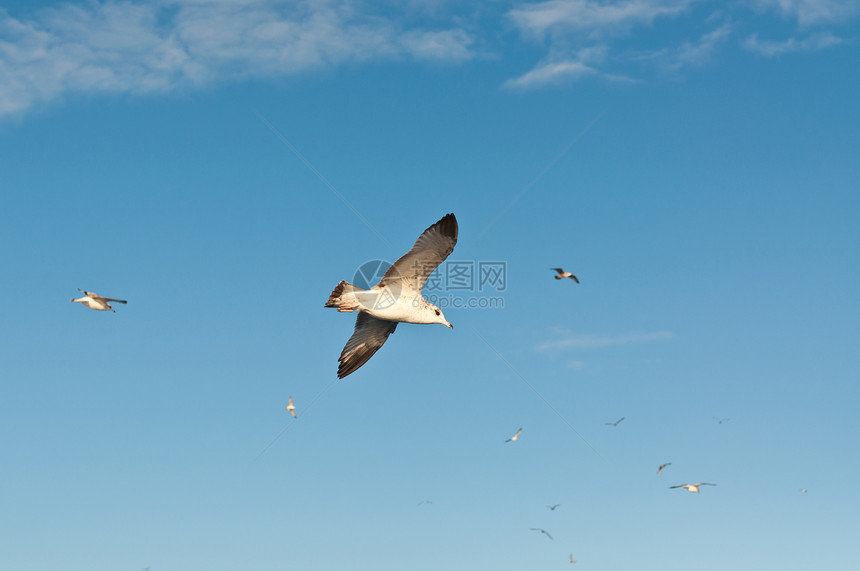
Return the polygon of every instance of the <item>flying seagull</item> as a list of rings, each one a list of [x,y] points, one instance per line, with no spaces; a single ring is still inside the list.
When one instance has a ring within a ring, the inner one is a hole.
[[[123,300],[105,297],[101,296],[94,292],[85,291],[78,288],[85,296],[76,299],[72,297],[71,302],[78,302],[91,309],[102,311],[114,311],[109,302],[115,302],[125,304],[127,304],[127,301]]]
[[[530,528],[530,530],[539,531],[543,534],[544,534],[551,540],[555,539],[545,530],[540,528]]]
[[[799,491],[802,493],[807,493],[807,489],[805,488],[801,488]]]
[[[519,428],[515,434],[510,438],[505,441],[506,442],[508,442],[517,441],[518,437],[519,436],[523,429],[521,428]]]
[[[694,484],[684,484],[672,486],[668,487],[671,489],[676,488],[684,488],[693,493],[699,493],[699,487],[706,485],[714,486],[717,484],[707,483],[698,483]]]
[[[342,280],[331,293],[324,307],[337,308],[339,312],[358,312],[353,334],[347,342],[339,358],[338,378],[343,378],[354,372],[369,360],[381,347],[400,322],[423,324],[439,323],[453,329],[439,308],[429,302],[422,296],[421,291],[427,278],[450,254],[456,245],[458,234],[458,225],[454,214],[448,214],[423,232],[409,251],[395,262],[386,272],[378,284],[366,291]]]
[[[672,464],[670,463],[664,463],[659,466],[657,471],[656,473],[658,474],[665,468],[670,465]]]
[[[422,500],[418,505],[419,506],[426,504],[431,504],[434,502],[424,499],[426,500]]]
[[[576,283],[580,283],[577,277],[569,272],[564,271],[562,268],[550,268],[555,271],[556,271],[558,275],[554,276],[556,280],[557,279],[570,278]]]
[[[290,395],[288,405],[284,408],[292,414],[293,418],[296,418],[296,408],[294,405],[292,397]]]
[[[574,564],[576,563],[571,553],[570,555],[570,564]]]
[[[614,423],[605,423],[605,425],[614,426],[616,426],[617,427],[619,423],[625,419],[625,417],[623,417]]]
[[[551,506],[549,505],[545,506],[552,511],[554,511],[556,508],[560,506],[560,504],[556,504]]]
[[[714,416],[714,420],[718,422],[718,424],[722,424],[730,420],[729,418],[721,418]]]

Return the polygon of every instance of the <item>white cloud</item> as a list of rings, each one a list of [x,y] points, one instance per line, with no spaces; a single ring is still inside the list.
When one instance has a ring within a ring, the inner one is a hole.
[[[760,40],[757,34],[753,34],[746,39],[743,46],[748,50],[766,57],[776,57],[788,53],[818,51],[846,43],[846,40],[835,36],[829,32],[801,39],[794,37],[782,41]]]
[[[574,349],[597,348],[635,343],[641,343],[674,338],[676,333],[669,331],[643,332],[636,332],[618,336],[574,333],[568,330],[558,329],[559,338],[539,344],[536,349],[541,352],[556,350]]]
[[[249,77],[283,76],[345,63],[384,59],[406,59],[460,62],[472,58],[471,37],[464,29],[405,28],[391,17],[376,16],[369,7],[351,0],[180,0],[157,2],[93,2],[82,5],[64,4],[40,11],[28,19],[18,19],[0,10],[0,115],[16,112],[72,92],[119,92],[142,93],[166,91]]]
[[[509,16],[520,29],[529,34],[541,35],[551,30],[572,30],[592,34],[627,29],[635,25],[649,25],[657,18],[663,16],[675,16],[682,12],[691,4],[693,0],[626,0],[619,2],[601,2],[594,0],[550,0],[513,9],[509,12]]]
[[[732,28],[730,24],[726,23],[717,28],[704,34],[696,41],[686,41],[676,47],[666,48],[650,52],[638,53],[627,57],[632,61],[648,62],[661,70],[672,73],[677,72],[687,67],[700,67],[710,62],[715,56],[718,50],[731,34]]]
[[[806,26],[824,23],[840,23],[860,12],[860,4],[855,0],[753,0],[753,6],[761,10],[776,10],[784,16],[796,19],[801,26]]]

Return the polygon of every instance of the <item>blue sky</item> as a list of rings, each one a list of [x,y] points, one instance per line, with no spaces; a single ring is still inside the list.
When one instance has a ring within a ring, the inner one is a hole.
[[[3,512],[0,568],[21,570],[532,569],[567,568],[570,553],[584,569],[854,569],[860,495],[849,483],[860,467],[858,280],[860,4],[838,0],[455,2],[303,2],[178,0],[159,2],[6,2],[0,13],[0,254],[9,290],[0,332]],[[355,320],[322,307],[331,289],[369,260],[396,260],[425,228],[454,211],[461,233],[450,262],[505,264],[505,286],[441,291],[447,301],[495,304],[494,308],[443,308],[454,327],[402,325],[365,367],[336,382],[337,359]],[[79,288],[130,301],[110,314],[69,303]],[[667,486],[700,481],[717,483],[696,495]],[[582,283],[551,279],[556,265],[571,270]],[[284,407],[291,395],[300,415],[293,424]],[[518,442],[503,443],[521,426]]]

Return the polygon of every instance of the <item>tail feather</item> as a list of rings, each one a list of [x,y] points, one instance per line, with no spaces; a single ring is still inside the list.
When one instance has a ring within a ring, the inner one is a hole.
[[[352,284],[344,280],[339,283],[334,289],[330,295],[324,307],[331,308],[338,308],[344,305],[355,305],[355,299],[352,294],[356,291],[362,291]]]

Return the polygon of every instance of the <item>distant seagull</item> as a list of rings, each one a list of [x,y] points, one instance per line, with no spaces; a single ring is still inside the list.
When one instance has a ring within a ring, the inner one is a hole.
[[[296,418],[296,408],[294,405],[292,397],[290,395],[288,405],[284,408],[292,414],[293,418]]]
[[[657,474],[661,473],[662,470],[668,466],[672,464],[670,463],[664,463],[659,466],[657,472],[656,472]]]
[[[552,511],[554,511],[558,506],[559,508],[560,504],[556,504],[551,506],[549,505],[545,506]]]
[[[421,234],[410,251],[397,260],[386,272],[378,284],[367,290],[359,288],[343,280],[334,288],[324,307],[337,308],[339,312],[358,312],[353,334],[347,342],[339,358],[338,378],[342,378],[354,372],[369,360],[381,347],[400,322],[423,324],[439,323],[453,329],[439,308],[429,302],[422,296],[421,291],[428,277],[450,254],[456,245],[458,234],[458,225],[454,214],[448,214]]]
[[[729,418],[720,418],[716,416],[713,416],[714,420],[716,420],[718,424],[722,424],[730,420]]]
[[[619,423],[623,421],[626,418],[624,417],[623,417],[614,423],[605,423],[605,425],[615,426],[617,427]]]
[[[545,530],[540,528],[530,528],[530,530],[539,531],[543,534],[544,534],[551,540],[555,539]]]
[[[418,505],[419,506],[426,504],[431,504],[434,502],[424,499],[426,500],[422,500]]]
[[[127,301],[113,298],[103,297],[94,292],[85,291],[78,288],[85,296],[78,299],[72,298],[70,302],[76,302],[81,303],[85,306],[92,309],[102,311],[114,311],[109,302],[115,302],[125,304],[127,304]]]
[[[699,493],[699,487],[705,485],[716,486],[716,484],[708,483],[698,483],[694,484],[684,484],[672,486],[668,487],[671,489],[676,488],[684,488],[693,493]]]
[[[807,493],[807,489],[805,488],[801,488],[799,491],[802,493]]]
[[[576,563],[571,553],[570,555],[570,564],[574,564]]]
[[[580,283],[577,277],[569,272],[564,271],[562,268],[550,268],[557,272],[558,275],[554,276],[556,280],[557,279],[569,278],[576,282],[576,283]]]
[[[506,442],[508,442],[517,441],[518,437],[522,431],[524,429],[520,428],[519,428],[517,432],[510,438],[505,441]]]

